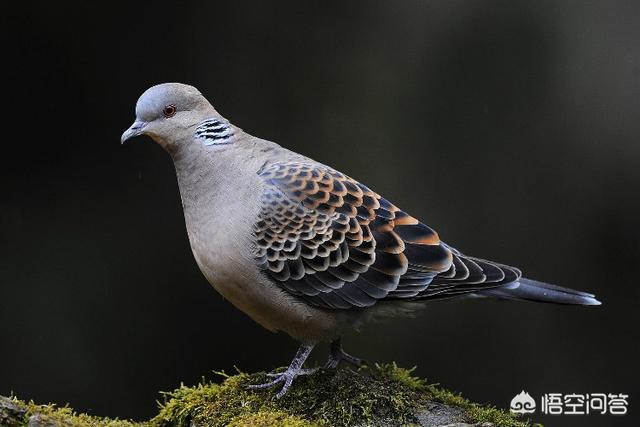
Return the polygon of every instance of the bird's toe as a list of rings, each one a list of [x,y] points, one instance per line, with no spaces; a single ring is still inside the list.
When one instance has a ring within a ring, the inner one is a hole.
[[[345,352],[343,352],[342,359],[343,360],[352,365],[359,368],[363,366],[367,366],[368,364],[366,360],[362,359],[352,356]]]
[[[276,373],[267,373],[266,375],[275,379],[269,382],[261,384],[250,384],[245,387],[249,389],[256,390],[270,388],[280,383],[284,383],[282,389],[275,395],[275,399],[279,399],[285,395],[291,386],[293,382],[298,376],[311,375],[316,372],[317,372],[318,368],[303,368],[294,371],[292,370],[288,370],[284,372]]]
[[[282,388],[275,396],[276,399],[279,399],[283,397],[287,392],[291,386],[293,382],[294,376],[285,376],[284,383],[283,387]]]
[[[331,353],[325,365],[325,369],[336,369],[342,361],[346,362],[358,368],[367,365],[367,362],[363,359],[358,358],[351,355],[347,353],[344,350],[340,349],[337,351]]]
[[[266,383],[260,384],[252,384],[246,385],[246,388],[249,389],[255,390],[269,388],[283,381],[284,379],[282,375],[278,375],[277,378],[272,381]]]

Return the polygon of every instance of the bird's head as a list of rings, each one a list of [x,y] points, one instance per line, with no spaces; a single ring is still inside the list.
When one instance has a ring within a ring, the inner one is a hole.
[[[129,139],[139,135],[148,135],[168,151],[172,152],[176,145],[187,139],[191,140],[200,124],[213,121],[228,123],[220,116],[206,99],[195,87],[179,83],[163,83],[147,89],[139,98],[136,105],[136,118],[134,122],[122,135],[121,140],[122,144]]]

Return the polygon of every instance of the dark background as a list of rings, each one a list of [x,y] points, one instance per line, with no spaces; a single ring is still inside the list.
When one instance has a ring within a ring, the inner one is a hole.
[[[97,414],[143,419],[154,413],[158,392],[213,376],[211,370],[264,370],[289,363],[297,346],[288,336],[266,332],[216,294],[197,269],[188,244],[171,158],[146,137],[121,147],[119,137],[134,119],[134,102],[148,86],[169,80],[195,84],[228,119],[253,134],[272,140],[349,173],[438,230],[442,238],[467,253],[520,266],[531,277],[597,293],[605,305],[594,308],[475,301],[428,305],[418,318],[387,323],[346,340],[346,349],[371,361],[395,361],[474,400],[507,407],[512,397],[524,388],[537,398],[544,393],[630,393],[630,414],[621,418],[598,416],[534,417],[550,425],[631,425],[637,422],[640,234],[640,2],[497,1],[307,2],[183,2],[114,5],[19,2],[3,6],[4,88],[0,221],[0,395],[14,392],[23,399],[62,403]],[[319,350],[313,359],[320,362],[326,355]]]

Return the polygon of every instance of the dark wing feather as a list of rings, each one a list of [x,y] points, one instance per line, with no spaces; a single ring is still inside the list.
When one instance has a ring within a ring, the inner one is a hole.
[[[477,258],[465,256],[455,249],[447,245],[453,254],[453,261],[449,270],[436,276],[427,289],[417,295],[415,299],[437,299],[448,298],[490,289],[502,287],[519,280],[523,274],[517,268]]]

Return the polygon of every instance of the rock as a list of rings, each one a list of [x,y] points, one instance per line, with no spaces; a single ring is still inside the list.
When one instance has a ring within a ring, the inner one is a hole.
[[[13,427],[22,426],[27,410],[23,407],[20,406],[15,402],[12,399],[0,396],[0,426]]]
[[[71,425],[66,423],[62,420],[55,420],[47,416],[42,414],[37,413],[30,416],[28,422],[27,427],[61,427]]]
[[[466,419],[464,410],[459,407],[447,405],[437,402],[431,401],[426,404],[424,409],[417,412],[416,417],[418,424],[423,427],[457,426],[455,427],[466,426],[466,424],[460,424],[459,421]]]

